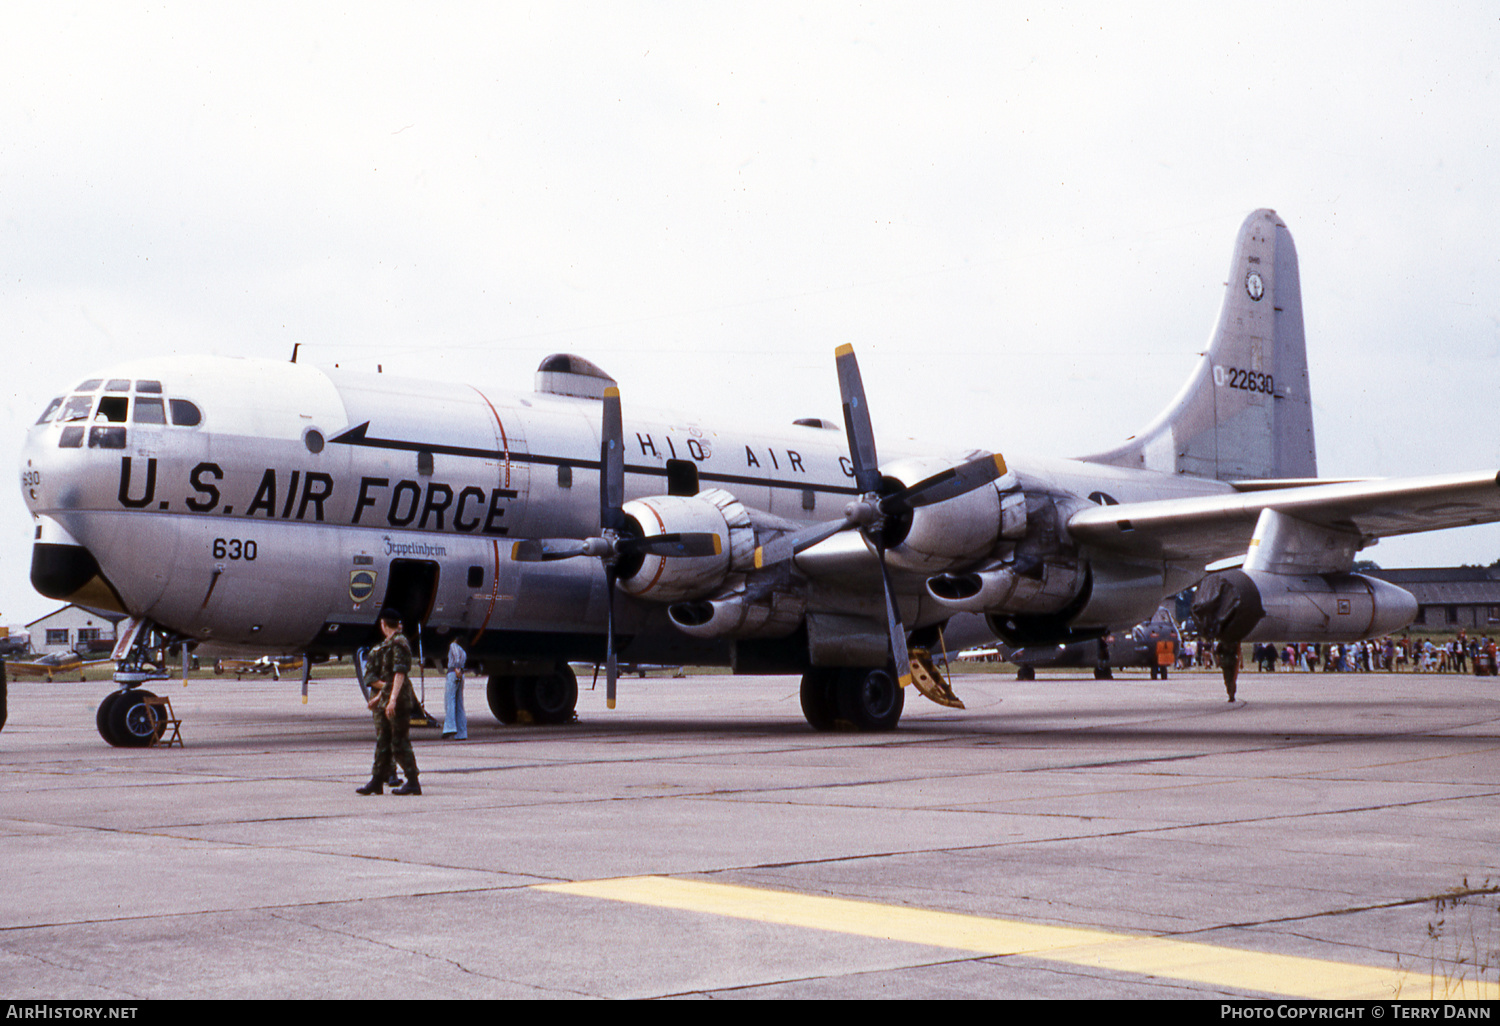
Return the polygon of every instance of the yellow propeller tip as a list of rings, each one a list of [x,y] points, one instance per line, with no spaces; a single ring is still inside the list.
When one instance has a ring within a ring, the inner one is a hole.
[[[848,355],[852,355],[854,350],[852,344],[845,343],[836,348],[836,357],[840,357]]]

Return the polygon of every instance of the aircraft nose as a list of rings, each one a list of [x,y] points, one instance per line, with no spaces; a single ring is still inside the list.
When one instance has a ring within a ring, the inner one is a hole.
[[[44,596],[97,609],[127,612],[118,592],[106,577],[93,553],[74,539],[50,518],[43,517],[33,549],[30,581],[35,590]]]
[[[30,577],[33,587],[44,596],[61,600],[69,600],[94,578],[100,575],[100,567],[93,555],[85,548],[79,545],[54,544],[38,541],[34,545]]]

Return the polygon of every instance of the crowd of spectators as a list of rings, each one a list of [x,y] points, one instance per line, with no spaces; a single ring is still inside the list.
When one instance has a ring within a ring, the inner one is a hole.
[[[1259,672],[1291,671],[1314,672],[1414,672],[1496,674],[1496,642],[1488,637],[1470,638],[1461,630],[1456,637],[1445,642],[1402,636],[1342,644],[1290,644],[1258,643],[1248,646],[1251,658],[1246,662],[1242,648],[1242,666],[1247,667],[1253,663]],[[1213,644],[1185,637],[1178,656],[1178,668],[1217,668]]]

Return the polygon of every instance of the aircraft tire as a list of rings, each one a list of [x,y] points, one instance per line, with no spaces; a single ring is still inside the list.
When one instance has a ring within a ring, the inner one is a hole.
[[[1027,681],[1035,679],[1035,672],[1034,668],[1028,665],[1023,665],[1019,667],[1016,680]]]
[[[487,699],[492,712],[500,723],[513,726],[518,720],[518,710],[517,695],[519,678],[508,675],[490,675],[487,687]]]
[[[112,746],[119,747],[123,745],[115,736],[112,725],[112,712],[114,704],[124,693],[119,691],[114,691],[105,696],[101,702],[96,713],[96,726],[101,737]]]
[[[838,671],[818,668],[809,671],[802,676],[800,694],[802,711],[806,720],[813,729],[819,731],[828,731],[833,729],[839,714],[837,696]]]
[[[110,742],[120,747],[146,747],[158,739],[166,724],[154,717],[144,703],[146,699],[156,697],[153,693],[138,689],[132,689],[117,693],[118,697],[111,707],[109,715],[111,733],[115,739]]]
[[[837,701],[840,719],[845,720],[862,732],[888,731],[896,727],[904,707],[904,691],[889,669],[849,668],[841,673],[837,687]]]
[[[555,725],[573,722],[576,718],[576,708],[578,693],[576,676],[568,664],[563,664],[550,675],[517,678],[519,704],[537,724]]]

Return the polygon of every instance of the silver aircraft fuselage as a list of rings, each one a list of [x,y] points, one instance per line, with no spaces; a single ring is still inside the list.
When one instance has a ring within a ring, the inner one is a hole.
[[[602,648],[606,581],[595,559],[522,564],[509,558],[515,539],[588,536],[599,531],[599,402],[590,398],[411,380],[391,374],[329,373],[306,364],[188,356],[131,363],[91,376],[53,402],[27,435],[20,477],[40,551],[86,550],[97,563],[97,574],[66,567],[68,598],[154,621],[188,638],[267,651],[346,651],[365,641],[392,582],[422,578],[428,629],[470,632],[491,653],[596,659]],[[719,428],[695,416],[637,411],[625,405],[626,497],[664,495],[674,474],[726,492],[763,518],[797,526],[834,518],[855,493],[844,432],[824,423],[785,425],[749,431]],[[1222,482],[1062,460],[1010,459],[1011,488],[1056,500],[1060,520],[1106,496],[1121,503],[1224,493]],[[662,605],[640,600],[621,604],[619,626],[633,661],[728,663],[729,643],[692,638],[673,628]],[[798,567],[833,574],[817,601],[860,614],[872,604],[867,588],[841,588],[877,573],[874,557],[858,536],[849,533],[798,556]],[[1142,620],[1162,598],[1201,576],[1203,566],[1148,562],[1131,567],[1132,594],[1116,622]],[[914,628],[950,618],[913,580],[900,599],[904,622]],[[933,459],[906,454],[882,464],[898,473],[902,457],[928,466]],[[973,643],[992,637],[979,626]]]

